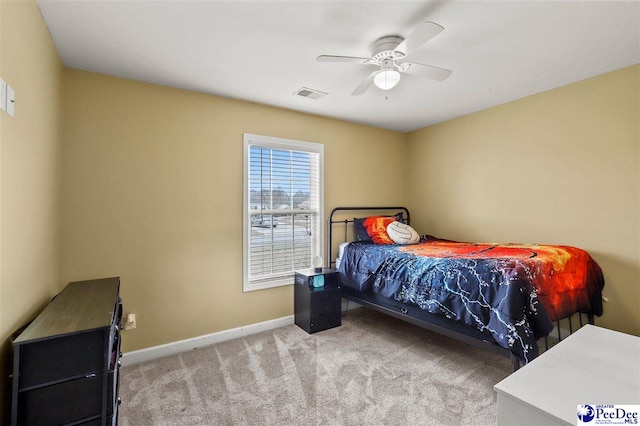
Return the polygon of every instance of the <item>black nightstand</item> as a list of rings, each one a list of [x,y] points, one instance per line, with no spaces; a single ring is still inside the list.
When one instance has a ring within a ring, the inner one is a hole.
[[[295,324],[310,334],[341,325],[341,290],[337,271],[333,269],[323,268],[321,272],[317,272],[313,269],[298,271],[295,274],[294,296]],[[320,275],[324,276],[324,287],[312,287],[313,280],[317,280]]]

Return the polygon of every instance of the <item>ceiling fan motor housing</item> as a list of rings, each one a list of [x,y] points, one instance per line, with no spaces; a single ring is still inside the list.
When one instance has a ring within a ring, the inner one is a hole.
[[[398,36],[386,36],[378,39],[374,44],[374,55],[372,59],[380,61],[387,58],[394,57],[391,59],[398,59],[405,56],[404,52],[396,51],[395,53],[394,50],[404,39]]]

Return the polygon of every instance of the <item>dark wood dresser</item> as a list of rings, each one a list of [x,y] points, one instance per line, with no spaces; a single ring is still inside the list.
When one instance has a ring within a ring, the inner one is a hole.
[[[119,404],[118,384],[122,306],[119,296],[119,277],[69,283],[13,342],[13,379],[11,425],[116,425]]]

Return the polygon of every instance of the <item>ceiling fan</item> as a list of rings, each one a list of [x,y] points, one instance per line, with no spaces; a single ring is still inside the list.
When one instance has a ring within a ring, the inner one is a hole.
[[[405,39],[398,36],[386,36],[378,39],[374,44],[374,55],[370,58],[345,56],[323,55],[318,56],[316,60],[322,62],[347,62],[373,66],[377,68],[364,79],[352,93],[352,95],[363,95],[373,83],[382,90],[388,90],[392,88],[400,81],[401,73],[407,73],[442,81],[449,77],[453,71],[447,69],[408,61],[407,57],[413,53],[425,43],[444,30],[442,26],[433,22],[427,21],[422,24],[410,35]]]

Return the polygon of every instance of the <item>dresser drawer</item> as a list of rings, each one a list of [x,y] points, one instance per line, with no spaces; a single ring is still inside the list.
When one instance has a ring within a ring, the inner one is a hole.
[[[332,313],[316,315],[312,316],[310,320],[310,333],[325,330],[330,328],[337,327],[341,325],[341,316],[339,310],[337,314]]]
[[[341,291],[338,287],[334,289],[329,289],[319,292],[312,292],[310,295],[310,303],[311,315],[333,313],[340,313],[341,307]]]
[[[19,416],[21,424],[45,426],[72,423],[96,415],[100,415],[102,408],[102,397],[103,375],[96,375],[92,377],[79,379],[27,391],[19,392]]]
[[[25,344],[19,346],[20,368],[19,385],[20,389],[46,384],[67,378],[90,374],[101,370],[103,366],[105,343],[105,333],[95,332],[81,333]]]

